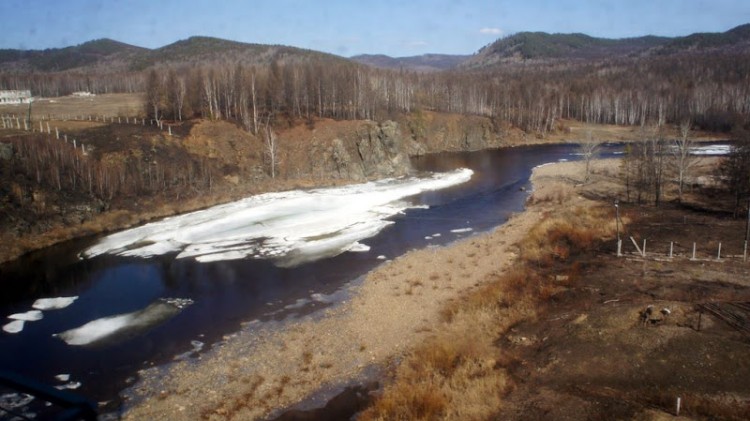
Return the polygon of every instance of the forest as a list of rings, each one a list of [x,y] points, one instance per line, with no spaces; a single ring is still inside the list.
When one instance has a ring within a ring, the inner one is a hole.
[[[557,129],[556,123],[560,118],[592,123],[606,123],[637,126],[652,122],[677,124],[688,118],[700,129],[727,132],[735,125],[745,123],[750,107],[750,55],[718,50],[709,53],[592,60],[559,59],[531,60],[479,69],[457,69],[431,73],[373,68],[349,61],[311,56],[303,60],[275,59],[266,64],[250,65],[225,59],[196,63],[162,63],[145,70],[111,73],[73,71],[25,74],[2,73],[0,77],[1,87],[31,89],[34,95],[56,96],[78,91],[97,93],[122,92],[146,92],[144,111],[150,118],[176,120],[196,117],[236,121],[255,134],[264,123],[279,124],[317,118],[382,120],[418,109],[486,116],[540,136]]]

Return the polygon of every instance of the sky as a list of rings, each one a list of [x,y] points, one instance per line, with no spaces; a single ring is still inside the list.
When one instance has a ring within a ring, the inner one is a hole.
[[[57,48],[79,44],[93,39],[108,38],[143,47],[156,48],[196,35],[210,36],[250,43],[279,44],[327,52],[347,57],[359,54],[383,54],[399,57],[430,53],[471,54],[499,38],[523,31],[541,31],[553,33],[579,32],[598,37],[617,38],[647,35],[678,36],[698,32],[722,32],[750,21],[750,0],[415,0],[330,0],[326,1],[298,0],[211,0],[0,0],[0,48],[25,49]]]

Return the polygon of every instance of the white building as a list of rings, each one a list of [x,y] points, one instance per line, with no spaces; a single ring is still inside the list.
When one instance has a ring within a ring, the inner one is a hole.
[[[0,104],[21,104],[28,103],[32,101],[31,90],[0,90]]]

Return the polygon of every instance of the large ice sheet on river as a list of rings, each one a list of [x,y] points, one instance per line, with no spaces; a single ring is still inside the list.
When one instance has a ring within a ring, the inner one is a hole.
[[[177,252],[179,258],[191,257],[203,262],[210,261],[238,259],[247,257],[273,258],[279,266],[292,266],[325,257],[332,257],[345,251],[367,250],[359,241],[374,236],[392,222],[385,219],[411,207],[402,199],[427,191],[438,190],[469,181],[473,172],[467,168],[426,177],[389,179],[345,187],[263,194],[227,204],[163,220],[108,236],[84,252],[83,257],[91,257],[107,253],[125,256],[147,257]]]

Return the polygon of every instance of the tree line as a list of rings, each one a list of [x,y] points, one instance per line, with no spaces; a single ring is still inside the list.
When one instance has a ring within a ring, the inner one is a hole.
[[[303,61],[274,60],[267,65],[251,66],[236,62],[214,62],[201,65],[160,65],[144,71],[110,75],[74,73],[18,75],[0,75],[0,88],[31,89],[34,95],[56,96],[78,90],[95,92],[145,92],[144,112],[151,118],[177,120],[196,117],[237,121],[257,135],[266,124],[319,118],[380,120],[417,109],[485,116],[510,123],[528,132],[542,135],[559,127],[559,119],[572,119],[585,122],[640,126],[648,124],[677,124],[689,118],[698,128],[726,132],[739,122],[745,122],[750,111],[750,55],[737,53],[705,53],[607,60],[594,62],[570,60],[538,61],[509,64],[485,70],[457,70],[434,73],[421,73],[370,68],[356,63],[311,57]]]
[[[603,63],[570,63],[519,65],[480,71],[454,71],[426,74],[370,68],[355,64],[313,62],[284,64],[276,61],[265,67],[247,67],[240,64],[216,64],[204,67],[151,69],[146,79],[146,112],[153,118],[181,119],[187,116],[235,120],[257,134],[263,122],[320,118],[377,120],[391,118],[394,114],[420,109],[485,116],[508,122],[530,133],[544,134],[558,128],[557,123],[562,118],[586,122],[639,126],[673,124],[689,119],[699,128],[717,131],[727,131],[750,115],[750,56],[714,54],[710,56],[654,58],[641,61],[615,61]]]

